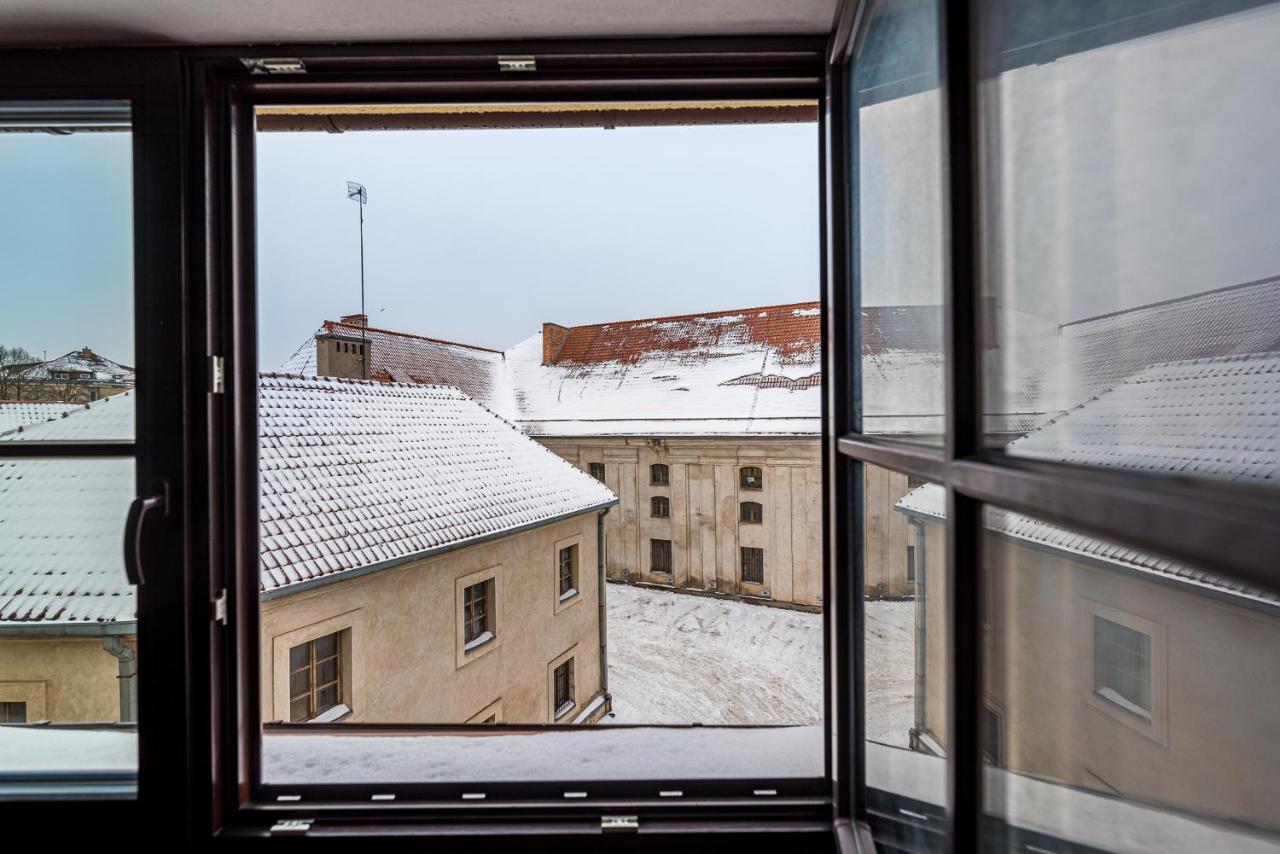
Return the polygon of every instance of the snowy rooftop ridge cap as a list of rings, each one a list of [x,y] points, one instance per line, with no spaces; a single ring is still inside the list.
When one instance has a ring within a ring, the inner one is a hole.
[[[341,321],[324,321],[323,327],[330,335],[336,329],[350,330],[357,335],[362,332],[389,335],[412,339],[449,346],[455,346],[500,355],[503,351],[479,345],[383,328],[349,323]]]
[[[673,322],[704,319],[712,319],[728,316],[741,316],[745,317],[754,313],[776,311],[784,309],[791,309],[803,311],[820,309],[820,302],[816,300],[799,302],[699,312],[685,314],[625,319],[562,327],[570,330],[647,323]]]

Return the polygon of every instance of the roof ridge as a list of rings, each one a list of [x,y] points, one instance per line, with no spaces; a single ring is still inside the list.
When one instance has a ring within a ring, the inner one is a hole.
[[[667,321],[684,320],[705,317],[715,317],[736,314],[743,314],[755,311],[789,308],[820,308],[820,300],[807,301],[761,306],[757,306],[686,314],[648,317],[576,325],[567,327],[570,331],[574,330],[653,321]]]
[[[258,371],[258,379],[276,379],[299,380],[311,382],[350,384],[375,389],[391,387],[413,389],[443,389],[457,392],[470,400],[475,400],[459,387],[446,383],[429,383],[407,382],[395,380],[386,381],[373,379],[363,379],[325,375],[306,375],[275,371]]]
[[[1220,294],[1230,291],[1263,285],[1280,281],[1280,276],[1271,276],[1179,297],[1174,297],[1128,308],[1082,318],[1058,325],[1060,330],[1068,327],[1145,310]]]
[[[344,323],[340,321],[324,321],[324,327],[331,331],[332,327],[341,327],[353,330],[362,330],[401,337],[427,341],[435,343],[460,347],[502,355],[503,351],[478,345],[387,329],[383,328]]]

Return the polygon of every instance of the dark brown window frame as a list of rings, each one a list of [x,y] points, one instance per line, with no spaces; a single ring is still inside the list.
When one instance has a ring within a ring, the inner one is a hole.
[[[590,462],[588,470],[590,475],[601,482],[604,482],[606,478],[606,473],[605,464],[602,462]]]
[[[743,583],[763,585],[766,579],[765,570],[765,550],[760,547],[741,546],[740,551],[740,578]]]
[[[650,538],[650,572],[658,574],[671,575],[673,571],[673,560],[672,541],[668,539],[656,538]]]
[[[756,501],[742,501],[740,504],[740,511],[739,520],[741,524],[763,524],[763,503]]]
[[[557,560],[558,572],[558,594],[562,599],[569,595],[571,591],[576,591],[580,589],[578,584],[579,570],[579,547],[576,543],[560,548]]]
[[[650,516],[653,518],[670,518],[670,499],[665,496],[651,496],[650,501]]]
[[[657,486],[666,486],[670,485],[670,469],[669,465],[661,463],[654,463],[649,466],[650,474],[650,484]]]
[[[739,469],[739,488],[742,490],[755,491],[759,491],[763,490],[763,467],[759,466],[744,466]],[[754,479],[755,483],[750,482]]]
[[[552,699],[553,717],[558,720],[568,714],[576,705],[575,666],[575,658],[571,656],[555,667],[553,674],[554,695]]]
[[[297,645],[289,649],[289,694],[290,721],[295,723],[309,721],[321,714],[344,703],[343,681],[344,677],[342,632],[335,632]],[[318,681],[318,671],[320,665],[331,660],[335,662],[335,679],[322,683]],[[293,675],[302,672],[307,672],[307,690],[296,695],[293,691]],[[334,686],[335,702],[321,707],[319,700],[320,692],[329,686]],[[332,655],[319,656],[318,645],[329,638],[333,639],[334,650]],[[301,718],[293,715],[293,704],[300,699],[306,699],[308,711]],[[305,650],[306,665],[294,668],[294,652],[300,649]]]
[[[492,610],[494,603],[495,584],[493,578],[488,578],[475,584],[470,585],[463,590],[463,644],[470,644],[487,632],[493,633]]]

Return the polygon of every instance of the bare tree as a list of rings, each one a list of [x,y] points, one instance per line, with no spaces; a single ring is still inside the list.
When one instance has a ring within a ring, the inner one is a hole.
[[[31,384],[28,374],[30,369],[39,362],[29,351],[17,346],[9,347],[0,344],[0,400],[24,400],[24,393]]]

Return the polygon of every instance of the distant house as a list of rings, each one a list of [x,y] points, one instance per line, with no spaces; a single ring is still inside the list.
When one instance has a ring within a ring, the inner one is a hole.
[[[1280,740],[1275,710],[1280,704],[1280,598],[1265,591],[1222,582],[1206,571],[992,506],[984,518],[984,749],[988,762],[1033,777],[1061,780],[1079,787],[1133,797],[1274,831],[1279,829],[1274,794],[1280,783],[1274,747]],[[1011,445],[1009,451],[1039,460],[1245,483],[1272,489],[1280,487],[1280,351],[1152,363]],[[942,487],[927,483],[896,502],[911,527],[921,561],[916,606],[916,704],[911,746],[927,752],[944,752],[948,743],[945,663],[950,644],[945,557],[946,497]],[[1151,339],[1154,346],[1188,350],[1187,341]],[[1206,345],[1239,348],[1239,341]],[[1228,772],[1220,759],[1233,756]]]
[[[522,431],[607,484],[620,498],[619,510],[607,518],[609,578],[813,607],[821,607],[821,316],[817,302],[567,327],[545,322],[540,332],[504,352],[367,326],[359,315],[325,323],[284,368],[288,371],[358,377],[366,358],[372,379],[453,384],[519,426]],[[939,306],[888,306],[863,309],[868,392],[865,418],[876,432],[920,435],[942,430],[941,313]],[[868,468],[866,489],[885,500],[868,503],[875,549],[897,556],[906,554],[906,525],[890,508],[910,488],[905,475]],[[867,595],[906,596],[913,590],[905,560],[868,561]]]
[[[617,501],[605,487],[555,456],[455,388],[266,375],[260,378],[260,539],[263,719],[288,721],[419,722],[593,722],[609,710],[599,553],[602,515]],[[26,720],[84,721],[133,719],[136,636],[133,590],[124,581],[120,542],[126,509],[134,493],[133,461],[112,458],[67,460],[12,458],[0,462],[0,702]],[[133,436],[132,396],[100,400],[65,417],[1,435],[0,443],[56,440],[72,433],[106,439]]]
[[[0,366],[0,398],[8,397],[23,400],[67,401],[75,403],[89,402],[135,387],[134,369],[99,355],[87,346],[47,361],[18,363]]]

